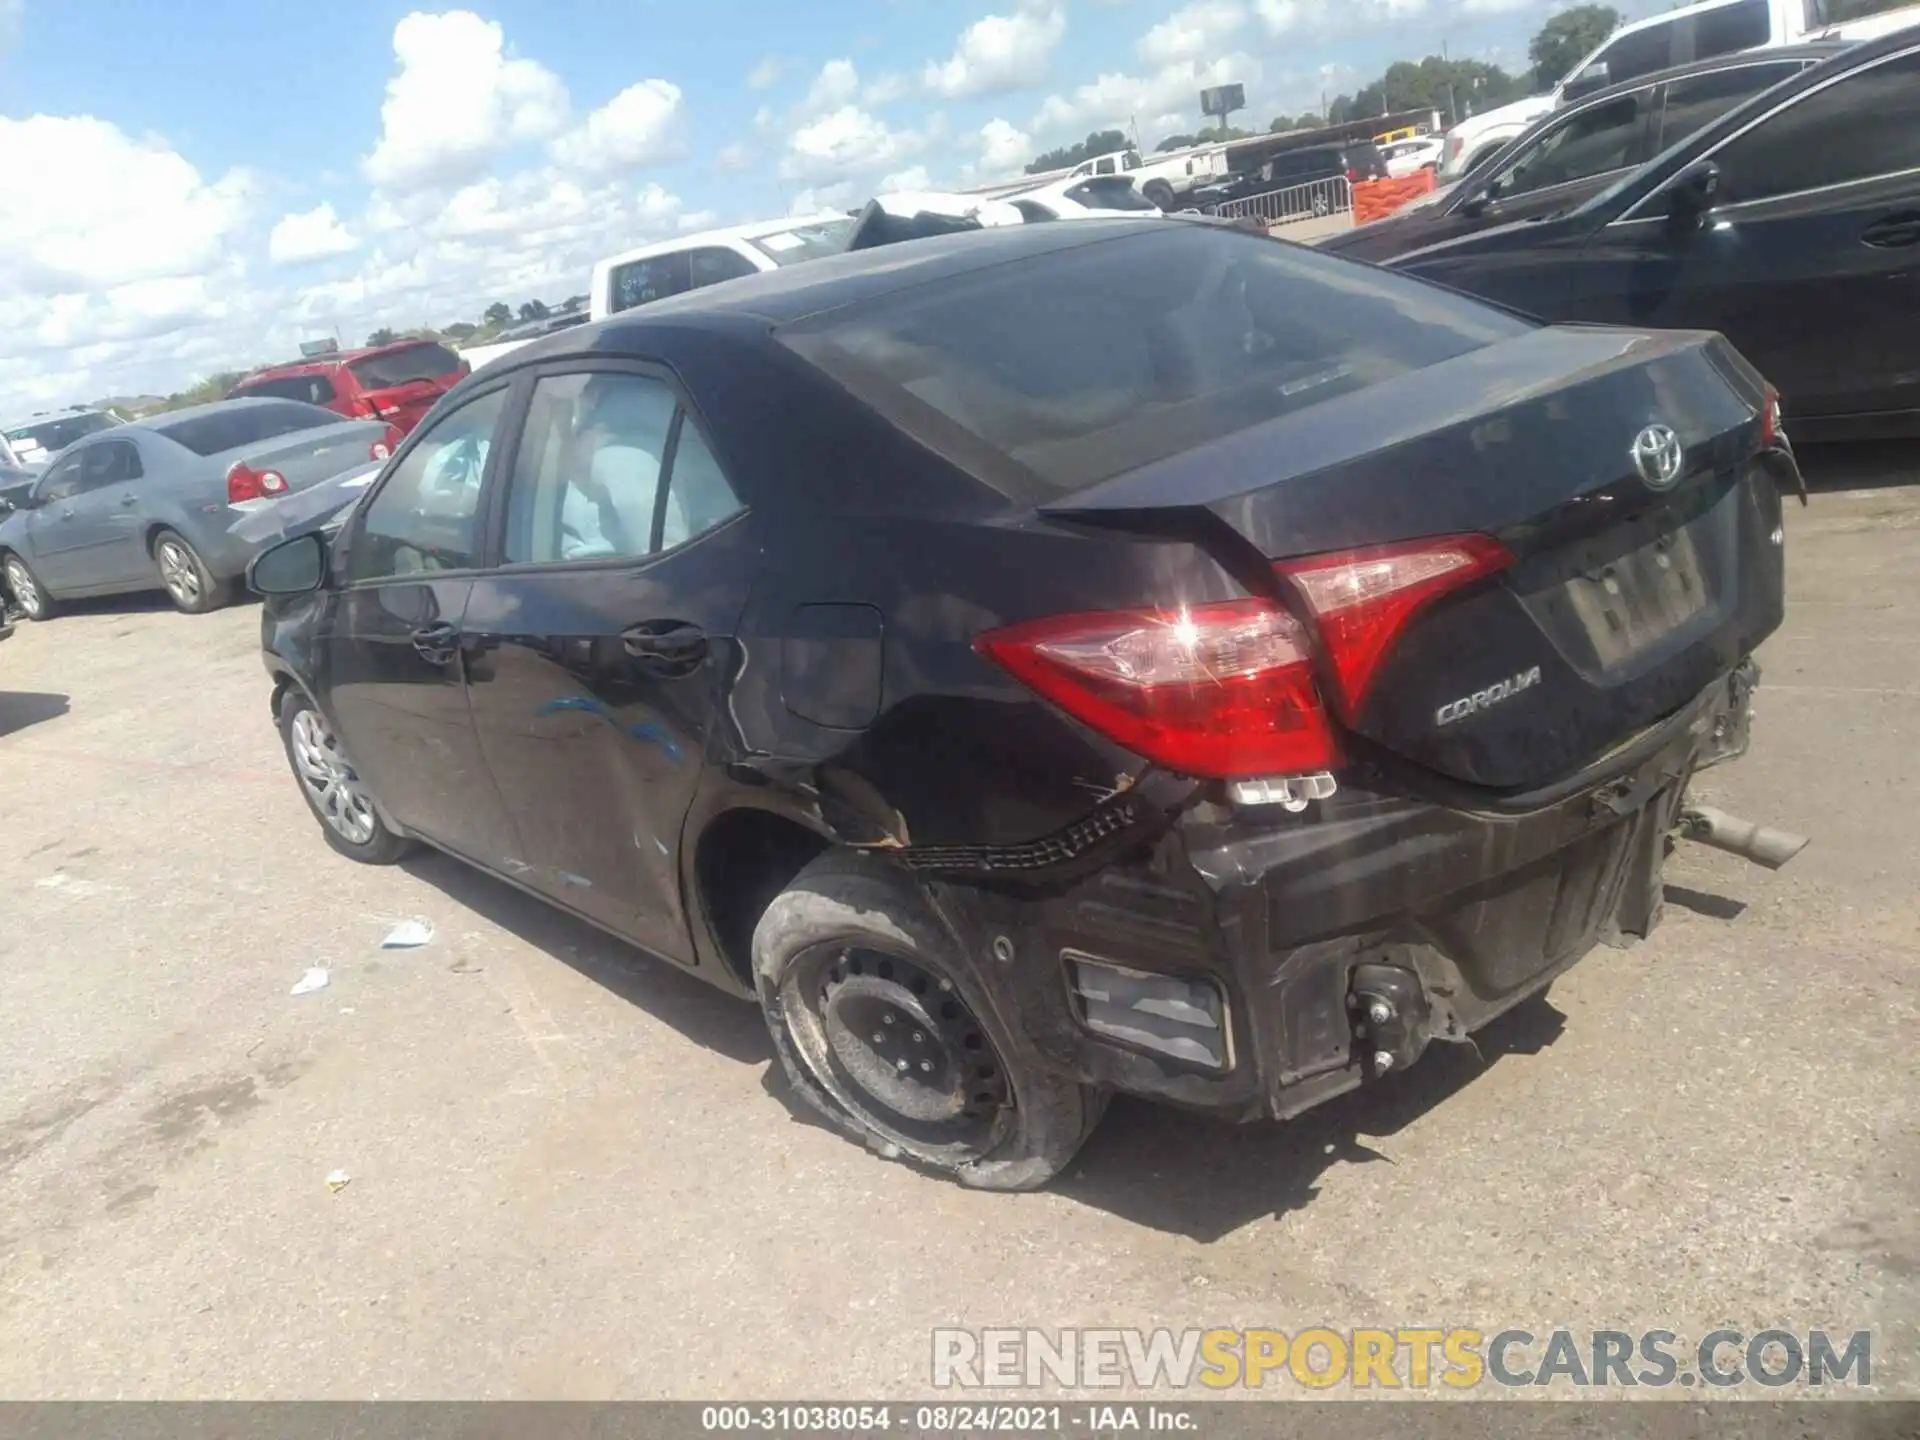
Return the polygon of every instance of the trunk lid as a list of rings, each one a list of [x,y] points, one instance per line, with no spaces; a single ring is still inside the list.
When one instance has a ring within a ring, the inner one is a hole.
[[[1357,714],[1343,717],[1359,754],[1375,748],[1477,786],[1520,791],[1568,775],[1693,699],[1779,624],[1782,589],[1778,492],[1756,465],[1765,385],[1723,339],[1710,334],[1561,327],[1541,329],[1271,421],[1116,477],[1043,507],[1048,515],[1212,537],[1219,558],[1244,572],[1252,552],[1273,561],[1439,536],[1491,534],[1515,556],[1507,571],[1444,596],[1416,614],[1392,645]],[[1656,425],[1672,430],[1683,458],[1672,480],[1649,485],[1632,458],[1637,438]]]
[[[242,462],[255,471],[275,470],[285,479],[289,492],[298,491],[370,462],[372,446],[387,437],[387,422],[355,420],[291,432],[256,445],[240,447],[217,457],[219,473],[224,474],[235,462]]]

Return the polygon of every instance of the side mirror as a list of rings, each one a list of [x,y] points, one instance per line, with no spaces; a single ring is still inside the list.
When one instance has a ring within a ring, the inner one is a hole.
[[[1667,186],[1666,201],[1670,225],[1677,236],[1696,232],[1716,202],[1720,190],[1721,174],[1719,166],[1713,160],[1699,160],[1682,169]]]
[[[305,594],[321,588],[326,579],[328,548],[325,539],[317,533],[307,533],[281,542],[261,552],[248,566],[246,582],[250,590],[264,597]]]

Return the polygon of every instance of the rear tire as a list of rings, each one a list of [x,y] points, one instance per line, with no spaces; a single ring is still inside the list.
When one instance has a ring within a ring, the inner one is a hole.
[[[1163,180],[1148,181],[1142,188],[1142,195],[1163,212],[1169,212],[1174,209],[1176,201],[1175,193],[1169,183]]]
[[[834,850],[809,863],[758,920],[752,943],[755,984],[783,1070],[795,1091],[834,1126],[887,1158],[914,1160],[976,1188],[1013,1191],[1044,1186],[1073,1159],[1105,1110],[1103,1093],[1041,1067],[1003,1027],[980,986],[966,950],[909,875],[870,856]]]
[[[152,554],[162,587],[179,610],[189,614],[199,614],[222,608],[231,597],[232,582],[216,580],[189,543],[175,531],[162,530],[153,538]]]
[[[416,842],[390,829],[377,812],[319,708],[299,688],[290,688],[281,702],[279,724],[283,745],[300,792],[317,820],[329,845],[341,854],[364,864],[390,865],[416,849]]]
[[[15,554],[7,553],[3,565],[7,588],[17,609],[29,620],[38,622],[50,619],[57,612],[55,603],[22,558]]]

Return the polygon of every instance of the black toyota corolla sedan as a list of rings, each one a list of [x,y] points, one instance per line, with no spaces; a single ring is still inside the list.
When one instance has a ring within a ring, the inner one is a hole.
[[[762,1006],[796,1093],[871,1146],[997,1189],[1042,1184],[1074,1155],[1114,1090],[1248,1119],[1289,1114],[1413,1064],[1431,1040],[1461,1040],[1605,942],[1655,925],[1669,838],[1685,831],[1777,861],[1793,844],[1684,801],[1692,772],[1744,749],[1753,649],[1782,618],[1782,484],[1798,480],[1763,381],[1717,336],[1543,326],[1421,282],[1219,226],[1157,219],[987,230],[852,254],[714,287],[538,342],[460,382],[395,454],[336,535],[290,538],[255,561],[273,706],[297,782],[337,851],[378,864],[425,840]]]

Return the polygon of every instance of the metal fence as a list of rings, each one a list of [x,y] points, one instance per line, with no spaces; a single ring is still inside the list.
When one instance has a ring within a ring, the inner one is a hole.
[[[1232,219],[1252,217],[1270,225],[1312,219],[1352,211],[1351,185],[1343,175],[1328,179],[1302,184],[1219,204],[1215,212],[1222,218]]]

